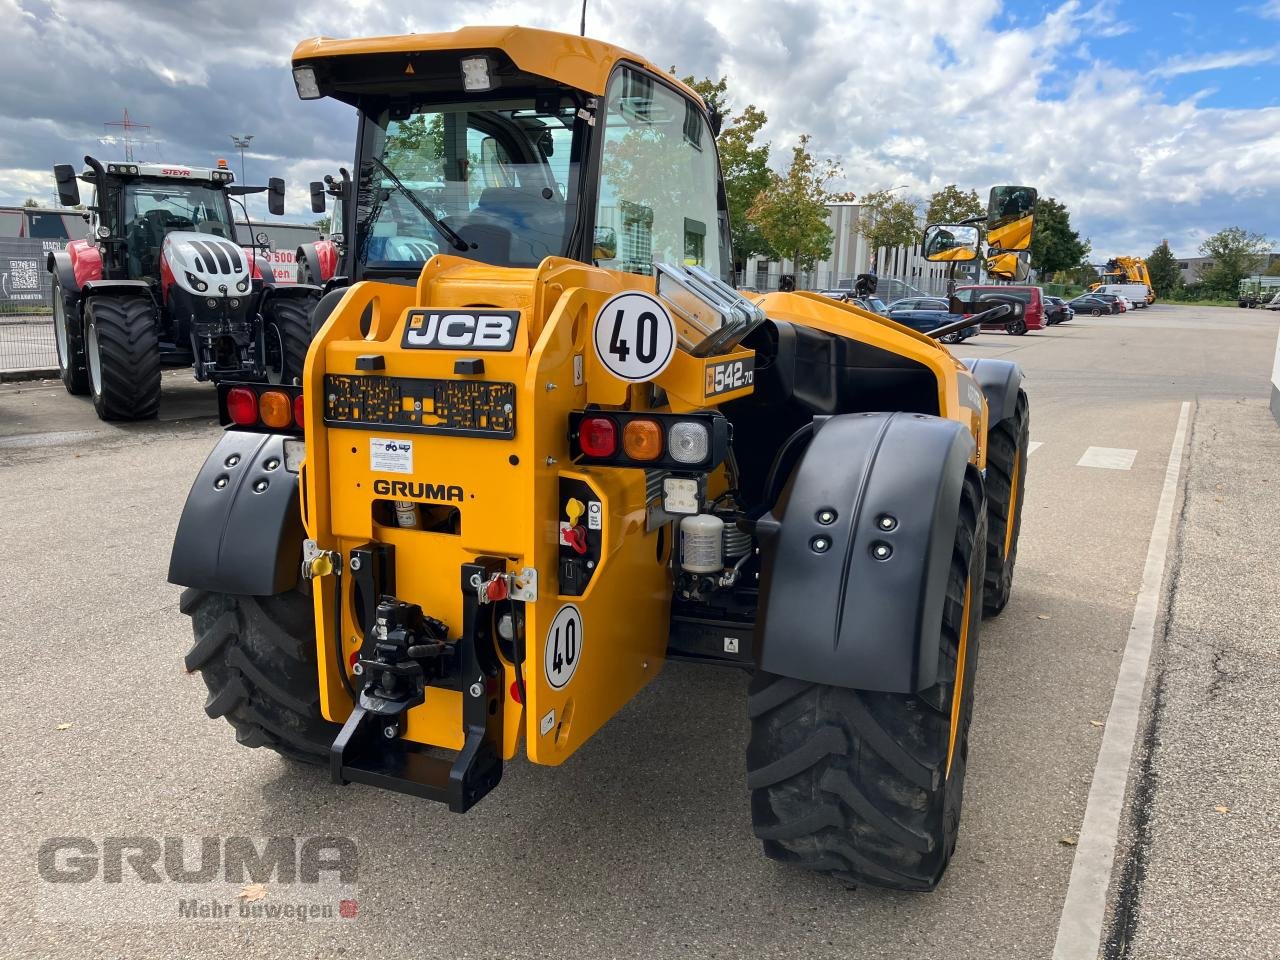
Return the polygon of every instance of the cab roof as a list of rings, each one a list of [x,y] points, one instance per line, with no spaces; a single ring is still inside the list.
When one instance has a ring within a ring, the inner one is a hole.
[[[312,38],[298,43],[292,58],[294,67],[330,58],[403,54],[408,67],[414,55],[455,52],[465,54],[493,50],[503,51],[519,70],[600,96],[604,94],[610,73],[618,61],[630,61],[665,77],[701,104],[702,100],[696,92],[646,59],[625,49],[599,40],[555,32],[518,26],[472,26],[450,32],[352,39]]]
[[[101,161],[104,170],[108,175],[183,180],[211,181],[223,185],[231,183],[234,179],[234,173],[228,168],[215,168],[197,167],[181,164],[151,163],[139,163],[131,161]],[[86,167],[81,174],[81,179],[93,180],[93,169]]]

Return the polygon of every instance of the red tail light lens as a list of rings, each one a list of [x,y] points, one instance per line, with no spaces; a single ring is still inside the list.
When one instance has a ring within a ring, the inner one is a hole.
[[[242,426],[251,426],[256,424],[258,420],[258,399],[252,390],[242,387],[236,387],[228,391],[226,398],[227,415],[234,424]]]
[[[579,442],[583,454],[591,457],[600,458],[613,456],[617,450],[617,429],[612,419],[602,416],[586,416],[581,421],[579,427]]]
[[[294,398],[293,405],[293,416],[296,426],[300,429],[304,428],[305,424],[305,418],[304,416],[305,410],[302,393]]]

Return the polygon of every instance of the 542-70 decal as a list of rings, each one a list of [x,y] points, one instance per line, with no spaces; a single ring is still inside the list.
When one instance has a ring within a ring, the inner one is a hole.
[[[754,385],[754,355],[739,359],[708,363],[705,368],[704,395],[708,398],[742,389]]]

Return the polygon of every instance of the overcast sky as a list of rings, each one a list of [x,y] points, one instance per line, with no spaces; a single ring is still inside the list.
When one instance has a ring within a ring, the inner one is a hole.
[[[1093,243],[1095,261],[1117,254],[1146,254],[1165,236],[1179,256],[1193,255],[1204,235],[1233,224],[1280,239],[1280,0],[1182,0],[1073,0],[1046,2],[983,0],[706,0],[589,0],[588,33],[694,75],[728,76],[733,104],[755,103],[767,112],[776,166],[801,133],[812,133],[814,149],[843,161],[847,189],[858,193],[905,184],[918,197],[952,181],[983,192],[994,183],[1025,182],[1066,203],[1077,229]],[[351,161],[355,117],[340,103],[297,101],[287,63],[296,41],[313,35],[349,36],[446,30],[467,24],[519,24],[577,32],[577,2],[438,0],[184,0],[0,0],[0,204],[51,198],[53,163],[122,155],[103,122],[129,115],[151,126],[136,158],[202,164],[224,156],[239,167],[229,134],[253,133],[247,179],[287,178],[291,216],[310,220],[306,182]]]

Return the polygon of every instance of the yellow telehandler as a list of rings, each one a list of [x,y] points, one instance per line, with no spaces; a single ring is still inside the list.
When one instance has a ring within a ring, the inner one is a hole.
[[[517,753],[545,766],[563,763],[675,658],[748,670],[746,772],[751,821],[767,855],[850,880],[920,891],[936,886],[953,851],[959,824],[981,619],[1008,602],[1025,484],[1028,408],[1017,366],[993,359],[963,364],[936,341],[882,317],[805,292],[745,298],[732,287],[730,235],[713,118],[697,95],[648,60],[600,41],[516,27],[472,27],[449,33],[300,43],[292,63],[302,99],[337,98],[359,115],[353,175],[338,191],[344,230],[340,264],[313,316],[314,336],[300,385],[223,384],[218,391],[225,433],[194,481],[176,535],[169,571],[196,637],[185,663],[208,683],[207,714],[229,720],[240,742],[327,766],[333,781],[389,788],[465,811],[492,790]],[[994,302],[988,314],[1006,315],[1021,305]]]

